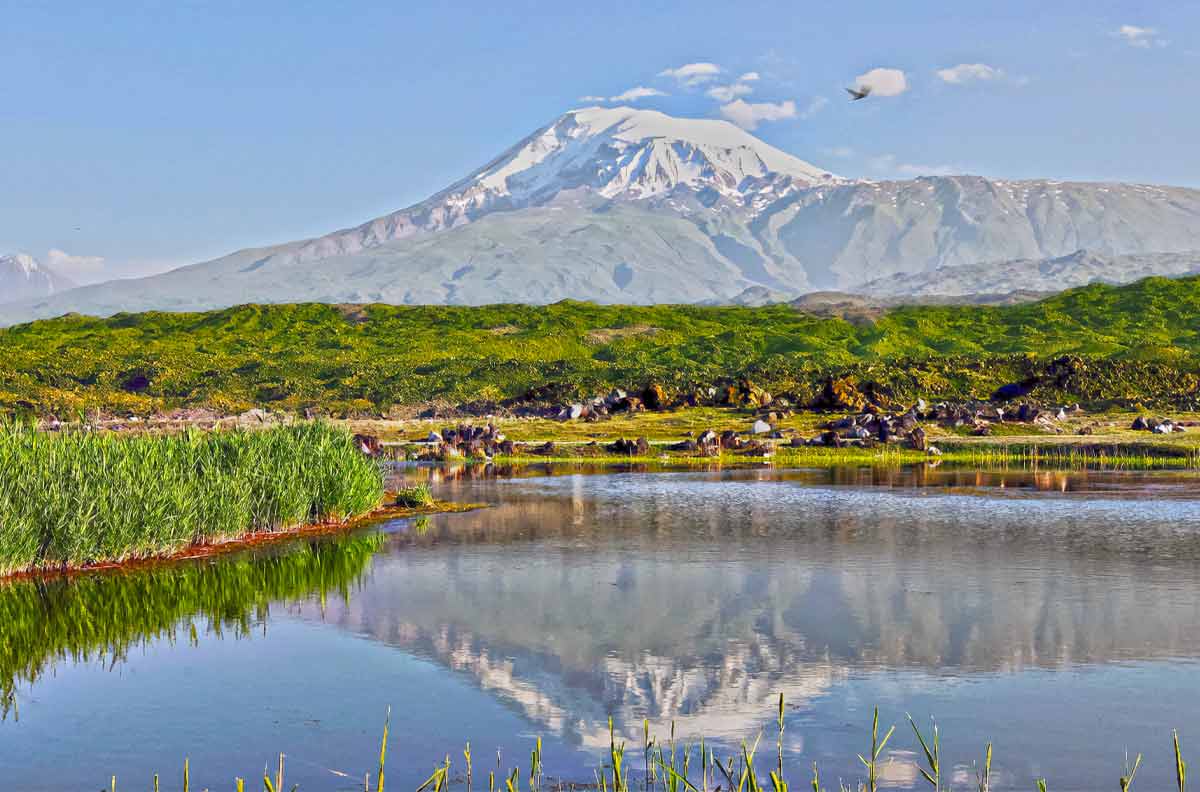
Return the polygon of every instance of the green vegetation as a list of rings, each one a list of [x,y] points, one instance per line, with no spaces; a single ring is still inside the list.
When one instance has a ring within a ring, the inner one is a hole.
[[[396,495],[394,505],[402,507],[425,507],[434,505],[435,501],[430,488],[428,484],[419,484],[399,490]]]
[[[722,761],[702,737],[696,743],[676,741],[674,723],[665,742],[650,734],[648,722],[643,724],[642,779],[633,774],[625,755],[626,742],[617,738],[611,717],[609,721],[610,744],[595,772],[594,784],[567,783],[549,784],[550,790],[593,790],[597,792],[630,792],[634,790],[673,792],[717,792],[723,789],[739,792],[786,792],[807,787],[814,792],[827,792],[816,762],[803,781],[786,781],[783,746],[784,698],[780,694],[777,721],[777,754],[764,776],[756,756],[763,732],[752,742],[743,741],[739,749]],[[884,753],[896,730],[893,725],[880,737],[879,709],[875,707],[865,754],[857,754],[866,776],[853,784],[839,778],[837,792],[879,792],[881,771],[896,760],[891,752]],[[953,784],[943,782],[940,734],[935,724],[927,739],[911,716],[907,716],[915,738],[911,756],[920,780],[933,792],[949,791]],[[488,773],[487,792],[522,792],[522,774],[529,792],[547,792],[541,738],[535,740],[525,774],[521,765],[504,774],[500,770],[503,759],[497,752],[497,769]],[[455,775],[449,753],[433,763],[433,772],[415,792],[446,792],[457,782],[466,792],[473,792],[473,769],[470,742],[462,752],[466,772]],[[982,792],[990,792],[992,785],[993,745],[986,744],[981,763],[951,765],[973,770],[974,778],[963,787]],[[391,712],[387,710],[374,785],[369,772],[363,777],[363,792],[385,792],[385,773]],[[1187,769],[1177,731],[1172,732],[1174,791],[1186,792]],[[284,754],[280,754],[276,766],[264,768],[262,779],[264,792],[284,790],[285,768]],[[1123,773],[1117,779],[1118,792],[1129,792],[1144,758],[1140,752],[1131,763],[1126,755]],[[1049,792],[1046,778],[1034,778],[1028,783],[1039,792]],[[188,760],[184,759],[183,792],[190,792]],[[245,792],[245,780],[237,777],[232,786],[238,792]],[[119,790],[116,777],[111,778],[111,792]],[[152,789],[159,789],[159,777],[154,775]]]
[[[1030,304],[1006,307],[950,306],[905,307],[884,313],[872,322],[855,323],[801,313],[789,307],[607,306],[570,302],[546,306],[428,307],[297,305],[253,305],[200,314],[149,313],[100,319],[70,316],[0,330],[0,409],[53,413],[64,419],[92,409],[145,414],[181,406],[206,406],[228,414],[258,404],[291,411],[322,407],[336,414],[375,413],[430,403],[485,405],[518,399],[554,401],[657,381],[676,393],[745,375],[777,394],[792,393],[799,401],[814,397],[826,376],[849,376],[898,398],[987,396],[999,385],[1035,377],[1044,397],[1149,404],[1195,400],[1200,382],[1200,278],[1173,280],[1152,278],[1124,287],[1088,286]]]
[[[0,574],[35,568],[74,567],[95,563],[170,555],[193,544],[219,542],[252,532],[281,530],[302,525],[344,519],[370,511],[381,503],[383,493],[381,469],[358,450],[348,432],[319,422],[255,431],[129,436],[94,433],[42,433],[15,424],[0,425],[0,563]]]
[[[116,663],[132,650],[156,639],[176,640],[181,633],[195,643],[203,633],[249,636],[255,622],[265,619],[270,602],[318,597],[323,605],[330,594],[346,599],[387,537],[373,532],[334,539],[324,538],[289,547],[283,552],[245,552],[216,564],[188,562],[122,572],[69,577],[19,579],[0,586],[0,621],[5,639],[0,642],[0,712],[6,715],[15,702],[14,690],[22,682],[33,683],[49,672],[58,660],[88,661],[102,657]]]

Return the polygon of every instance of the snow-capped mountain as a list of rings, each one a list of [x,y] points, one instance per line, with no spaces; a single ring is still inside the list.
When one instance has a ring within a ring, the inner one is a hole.
[[[623,303],[729,301],[743,294],[795,295],[816,290],[843,290],[886,276],[985,262],[1063,256],[1085,247],[1104,256],[1200,250],[1200,190],[1143,185],[991,180],[967,175],[878,182],[844,179],[771,146],[726,121],[673,118],[658,112],[625,108],[587,108],[566,113],[460,181],[413,206],[318,238],[252,249],[148,278],[95,285],[5,309],[8,323],[74,311],[102,315],[128,310],[199,310],[246,302],[385,302],[403,304],[547,303],[567,298]]]
[[[26,254],[0,255],[0,303],[6,303],[50,296],[75,287],[73,282],[43,266],[34,258]]]
[[[609,201],[633,201],[662,198],[678,188],[725,198],[739,204],[765,203],[796,189],[841,181],[831,174],[769,145],[727,121],[678,118],[648,110],[592,107],[567,113],[531,135],[467,177],[417,205],[367,222],[360,226],[311,241],[285,254],[292,260],[306,260],[353,253],[412,236],[461,226],[495,211],[510,211],[546,205],[560,199],[571,205]]]

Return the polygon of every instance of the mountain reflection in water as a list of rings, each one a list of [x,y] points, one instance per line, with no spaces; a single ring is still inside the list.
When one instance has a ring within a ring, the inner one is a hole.
[[[369,585],[346,602],[331,604],[319,618],[355,633],[435,659],[516,706],[540,727],[594,745],[606,745],[609,714],[633,736],[644,717],[715,737],[743,736],[758,722],[778,691],[797,703],[819,694],[848,673],[905,668],[946,675],[1199,655],[1200,510],[1191,500],[1138,501],[1151,491],[1193,484],[1189,476],[1135,481],[1118,475],[877,472],[865,470],[793,474],[771,471],[526,479],[440,477],[443,494],[498,504],[486,511],[433,519],[424,533],[397,535],[392,546],[418,545],[422,552],[393,552],[377,558]],[[1049,500],[996,499],[980,494],[999,487],[1080,493]],[[822,478],[867,489],[817,486]],[[938,497],[947,491],[977,493],[979,497]]]
[[[833,773],[854,773],[864,709],[874,703],[938,716],[974,752],[993,737],[1006,750],[997,767],[1022,787],[1041,738],[1051,759],[1078,768],[1081,782],[1111,776],[1110,753],[1128,745],[1126,731],[1090,732],[1096,719],[1151,733],[1145,777],[1157,778],[1150,749],[1200,703],[1195,685],[1179,684],[1200,652],[1200,489],[1193,474],[983,472],[930,469],[783,471],[768,469],[586,475],[556,469],[404,469],[403,476],[432,478],[438,497],[492,505],[479,511],[388,523],[375,532],[120,574],[0,586],[0,689],[35,724],[0,722],[0,766],[12,750],[24,784],[63,773],[36,729],[53,733],[65,752],[95,749],[106,763],[97,772],[142,772],[160,765],[119,736],[128,734],[202,763],[194,730],[171,726],[181,710],[217,730],[204,744],[214,757],[235,757],[239,773],[276,749],[288,750],[304,788],[327,788],[327,767],[369,768],[371,746],[361,722],[389,703],[409,715],[393,719],[393,735],[422,765],[397,767],[397,781],[428,775],[423,749],[440,756],[462,738],[498,745],[539,733],[571,773],[584,769],[608,739],[607,718],[636,746],[644,717],[662,734],[673,719],[679,734],[733,744],[767,726],[779,692],[790,702],[786,751],[828,764]],[[57,691],[98,690],[90,711],[113,722],[113,745],[71,720],[78,702],[67,705]],[[918,777],[899,743],[884,781],[910,787]],[[1076,730],[1050,727],[1059,711],[1088,720]]]

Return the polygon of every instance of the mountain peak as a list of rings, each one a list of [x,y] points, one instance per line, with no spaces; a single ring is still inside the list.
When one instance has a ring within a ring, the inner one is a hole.
[[[620,195],[637,199],[663,194],[683,185],[695,189],[714,188],[727,196],[742,192],[747,181],[782,176],[801,181],[805,185],[839,180],[832,173],[779,150],[727,121],[674,117],[658,111],[619,107],[587,107],[567,112],[445,192],[449,193],[489,191],[506,195],[519,201],[539,198],[562,189],[589,188],[609,199]]]
[[[40,264],[33,256],[22,253],[0,256],[0,303],[12,302],[25,299],[49,296],[73,287],[73,283]]]

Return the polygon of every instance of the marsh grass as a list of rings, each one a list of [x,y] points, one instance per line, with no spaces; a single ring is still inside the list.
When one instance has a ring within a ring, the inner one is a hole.
[[[754,760],[763,732],[752,741],[745,741],[723,761],[699,739],[700,778],[691,776],[694,743],[677,744],[673,722],[665,744],[650,734],[648,723],[643,723],[643,783],[630,785],[631,770],[626,760],[626,743],[618,738],[611,717],[609,721],[610,742],[599,767],[594,770],[594,785],[564,782],[550,784],[548,789],[558,791],[630,792],[634,790],[670,792],[789,792],[793,785],[786,779],[783,759],[784,699],[780,694],[777,724],[777,760],[765,778],[761,776]],[[896,730],[893,724],[881,735],[879,710],[875,707],[868,735],[869,741],[866,753],[857,755],[866,776],[850,783],[839,779],[837,792],[879,792],[880,769],[896,761],[895,755],[885,750]],[[908,719],[926,765],[916,767],[933,792],[947,792],[953,787],[942,782],[940,733],[934,725],[928,740],[909,715]],[[416,792],[445,792],[456,784],[471,792],[472,767],[469,741],[463,752],[466,763],[466,775],[453,776],[450,755],[436,762],[430,776],[416,788]],[[391,716],[390,707],[385,718],[375,785],[369,773],[363,775],[363,792],[385,792],[385,772]],[[498,792],[497,775],[504,779],[504,792],[522,792],[520,766],[504,773],[502,755],[497,751],[496,770],[489,772],[488,792]],[[538,737],[531,752],[527,780],[528,792],[545,791],[542,740]],[[1186,769],[1177,732],[1173,732],[1175,784],[1177,792],[1186,792]],[[991,792],[992,744],[987,743],[983,766],[977,770],[977,792]],[[263,792],[278,792],[284,788],[284,756],[280,753],[274,779],[265,767],[263,774]],[[1117,780],[1118,792],[1129,792],[1143,759],[1140,753],[1130,767],[1127,757],[1124,772]],[[815,761],[807,785],[814,792],[827,792]],[[1051,787],[1046,778],[1033,778],[1028,781],[1031,791],[1047,792]],[[184,792],[189,792],[188,761],[184,760]],[[244,779],[235,778],[234,789],[244,792]],[[111,777],[111,792],[118,792],[116,776]],[[153,790],[158,791],[158,775],[153,776]]]
[[[422,483],[401,489],[396,494],[394,505],[402,507],[416,508],[430,506],[435,503],[429,484]]]
[[[277,531],[312,523],[343,520],[370,511],[380,504],[383,494],[382,473],[376,463],[359,453],[347,431],[316,422],[262,430],[130,436],[82,432],[48,434],[11,422],[0,428],[0,575],[37,568],[77,567],[93,563],[166,556],[191,545],[222,541],[254,532]]]

